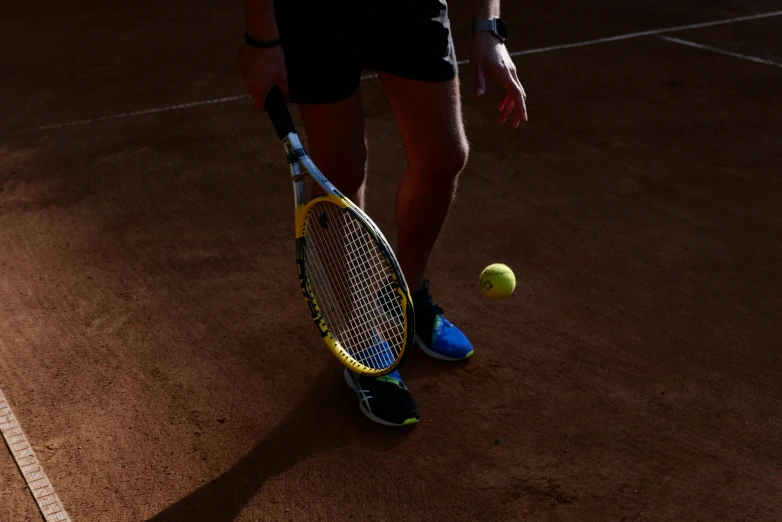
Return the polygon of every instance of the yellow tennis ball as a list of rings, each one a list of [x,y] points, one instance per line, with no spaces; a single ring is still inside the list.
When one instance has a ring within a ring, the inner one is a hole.
[[[515,289],[516,283],[514,272],[507,265],[500,263],[495,263],[486,267],[480,275],[480,285],[482,290],[485,295],[494,300],[501,300],[506,298],[512,294]]]

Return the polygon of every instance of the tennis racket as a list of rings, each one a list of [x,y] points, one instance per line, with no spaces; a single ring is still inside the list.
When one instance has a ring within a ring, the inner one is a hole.
[[[265,106],[286,154],[292,178],[295,202],[295,237],[298,273],[304,297],[312,317],[327,347],[345,366],[362,375],[380,376],[393,371],[410,351],[414,336],[414,320],[412,298],[396,257],[388,242],[374,222],[327,179],[307,154],[297,134],[281,90],[275,85],[267,95]]]

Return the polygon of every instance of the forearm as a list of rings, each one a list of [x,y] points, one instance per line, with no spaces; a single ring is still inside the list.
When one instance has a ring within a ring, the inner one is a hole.
[[[474,20],[477,19],[492,19],[500,16],[500,0],[469,0],[471,12]]]
[[[274,40],[279,36],[274,13],[274,0],[245,0],[245,30],[251,37],[262,40]]]

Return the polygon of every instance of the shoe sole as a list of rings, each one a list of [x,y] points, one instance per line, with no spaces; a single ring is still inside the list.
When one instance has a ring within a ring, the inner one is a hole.
[[[419,336],[415,333],[414,338],[416,343],[419,348],[427,355],[437,359],[449,361],[458,361],[466,359],[470,357],[474,354],[474,350],[472,350],[463,357],[457,358],[448,357],[430,350]]]
[[[343,373],[343,377],[346,383],[359,398],[359,406],[362,413],[369,419],[381,425],[392,427],[403,427],[418,423],[419,419],[411,418],[407,419],[404,423],[400,424],[388,422],[376,416],[369,411],[361,399],[360,393],[357,385],[346,368]]]

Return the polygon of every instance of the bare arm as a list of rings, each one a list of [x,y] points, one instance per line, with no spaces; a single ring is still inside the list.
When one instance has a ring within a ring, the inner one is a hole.
[[[473,19],[492,19],[500,16],[500,0],[470,0],[470,7]]]
[[[285,65],[284,54],[280,45],[266,48],[258,48],[244,43],[238,52],[236,71],[252,96],[256,110],[263,111],[267,94],[273,85],[278,85],[287,98],[288,95],[287,75]],[[274,11],[274,0],[245,0],[245,32],[253,39],[268,42],[279,39],[279,34]]]
[[[275,40],[279,35],[275,19],[274,6],[274,0],[245,0],[245,29],[248,35],[255,39],[267,41]]]
[[[498,79],[505,89],[505,94],[497,107],[501,114],[499,120],[502,125],[513,112],[513,127],[517,128],[521,122],[528,120],[526,105],[526,94],[517,74],[516,67],[505,46],[495,35],[489,32],[478,31],[473,36],[471,59],[471,66],[473,70],[475,96],[482,97],[485,91],[485,77],[487,73]],[[469,0],[473,20],[482,19],[492,19],[500,16],[500,0]]]

